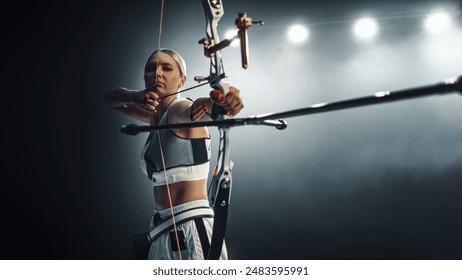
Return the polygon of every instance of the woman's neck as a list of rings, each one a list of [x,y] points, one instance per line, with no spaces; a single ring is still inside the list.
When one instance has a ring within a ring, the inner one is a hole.
[[[179,98],[179,94],[174,94],[176,95],[170,95],[160,99],[159,104],[158,108],[157,106],[157,111],[156,116],[157,120],[161,120],[160,119],[164,113],[168,108],[175,100]]]

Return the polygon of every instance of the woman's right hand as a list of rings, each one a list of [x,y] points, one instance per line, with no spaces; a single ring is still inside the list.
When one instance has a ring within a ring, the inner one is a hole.
[[[159,96],[155,93],[151,91],[146,90],[142,90],[135,93],[136,104],[140,107],[147,110],[151,111],[156,112],[156,107],[159,106]]]

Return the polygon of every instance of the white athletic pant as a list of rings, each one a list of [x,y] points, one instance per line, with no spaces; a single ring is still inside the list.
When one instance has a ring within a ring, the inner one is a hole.
[[[178,246],[180,247],[181,259],[186,260],[202,260],[207,258],[206,253],[203,249],[209,247],[213,228],[213,218],[196,218],[176,226],[179,239],[177,244],[175,232],[173,229],[161,235],[152,242],[147,259],[156,260],[180,260]],[[157,219],[164,221],[171,217],[171,210],[176,215],[185,211],[199,207],[209,207],[209,202],[206,200],[198,200],[182,204],[174,207],[160,210],[155,209],[151,222],[150,229],[154,227]],[[220,260],[228,260],[226,247],[224,242]]]

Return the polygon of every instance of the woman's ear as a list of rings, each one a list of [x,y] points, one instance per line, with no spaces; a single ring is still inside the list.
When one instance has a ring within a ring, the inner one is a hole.
[[[184,86],[186,82],[187,79],[186,76],[182,76],[180,79],[180,83],[179,86],[180,88]]]

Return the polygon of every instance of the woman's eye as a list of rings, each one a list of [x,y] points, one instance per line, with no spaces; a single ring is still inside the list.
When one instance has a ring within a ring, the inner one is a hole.
[[[151,72],[155,71],[155,65],[153,64],[149,64],[148,66],[147,64],[146,71],[147,72]]]
[[[173,70],[173,67],[169,66],[164,66],[163,69],[164,71],[168,71],[168,72]]]

